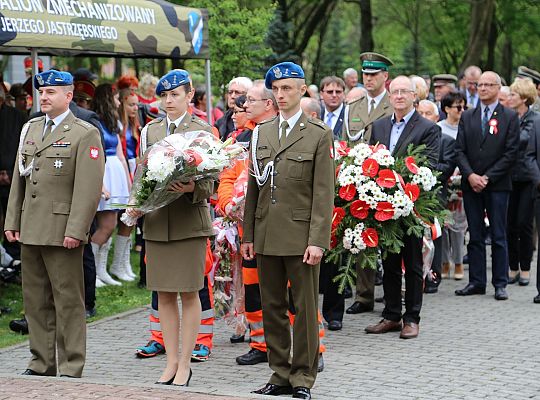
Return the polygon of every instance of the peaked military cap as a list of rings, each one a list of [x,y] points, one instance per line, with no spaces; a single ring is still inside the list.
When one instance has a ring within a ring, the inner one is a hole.
[[[168,72],[167,74],[160,78],[156,87],[156,93],[159,97],[163,91],[169,91],[181,86],[185,85],[190,83],[190,77],[189,73],[185,70],[181,69],[175,69]]]
[[[393,63],[390,59],[383,55],[378,53],[370,52],[366,52],[359,55],[362,63],[362,72],[368,74],[374,74],[383,71],[388,71],[389,67],[393,65]]]
[[[517,75],[520,77],[528,78],[532,79],[535,85],[536,85],[540,84],[540,72],[537,71],[529,68],[525,66],[519,66],[518,69]]]
[[[433,85],[436,86],[444,86],[448,84],[457,84],[458,80],[458,79],[455,75],[449,74],[437,74],[439,75],[434,75],[432,78]]]
[[[35,75],[33,80],[34,86],[37,90],[41,87],[54,86],[67,86],[73,84],[73,78],[71,74],[66,72],[55,70],[49,70]]]
[[[275,65],[270,68],[267,72],[265,76],[265,85],[267,89],[272,89],[272,82],[276,80],[292,78],[303,79],[305,76],[302,67],[294,63],[290,62],[283,62]]]
[[[84,80],[74,81],[74,97],[79,98],[85,99],[85,100],[89,101],[93,99],[96,87],[92,82]]]

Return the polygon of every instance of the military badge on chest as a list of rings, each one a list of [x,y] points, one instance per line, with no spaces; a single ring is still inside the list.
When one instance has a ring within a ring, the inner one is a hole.
[[[62,160],[58,159],[55,160],[53,165],[55,169],[60,169],[62,168],[64,163],[63,162]]]

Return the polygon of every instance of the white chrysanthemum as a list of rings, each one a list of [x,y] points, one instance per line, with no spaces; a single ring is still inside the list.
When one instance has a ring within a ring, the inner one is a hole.
[[[395,161],[394,157],[391,154],[389,150],[385,149],[379,149],[378,151],[371,156],[379,165],[384,166],[389,166],[394,165]]]
[[[432,189],[436,184],[437,180],[430,169],[426,167],[419,167],[417,174],[413,176],[412,182],[421,185],[424,191],[428,191]]]
[[[147,178],[158,182],[162,182],[170,176],[174,171],[176,167],[176,164],[173,156],[169,156],[162,152],[156,152],[150,154],[148,158],[148,163]]]

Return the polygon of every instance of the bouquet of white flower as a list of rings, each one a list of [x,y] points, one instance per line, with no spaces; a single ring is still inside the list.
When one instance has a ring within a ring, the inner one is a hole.
[[[236,160],[245,158],[248,154],[241,145],[227,141],[223,143],[211,133],[204,131],[191,131],[183,133],[175,133],[157,142],[148,149],[138,164],[135,174],[128,204],[122,206],[136,209],[143,213],[153,211],[171,203],[180,197],[180,193],[169,191],[171,184],[175,182],[184,182],[206,178],[218,179],[220,173]],[[130,227],[135,224],[136,218],[124,213],[120,220]]]

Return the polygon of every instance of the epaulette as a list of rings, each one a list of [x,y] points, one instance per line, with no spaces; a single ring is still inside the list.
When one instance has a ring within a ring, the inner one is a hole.
[[[87,129],[95,128],[95,126],[86,121],[85,121],[81,119],[76,118],[74,122],[75,123]]]
[[[33,123],[41,121],[45,119],[45,115],[40,116],[36,117],[35,117],[29,120],[27,123]]]
[[[192,115],[191,118],[191,122],[194,122],[206,128],[208,128],[212,126],[205,121],[198,117],[194,115]]]
[[[161,122],[166,118],[164,117],[158,117],[150,121],[146,124],[146,126],[157,123]]]
[[[325,130],[329,127],[322,121],[318,119],[309,117],[307,121],[314,125],[315,125]]]
[[[361,102],[362,100],[366,98],[366,96],[359,98],[352,101],[347,104],[350,106],[357,103]]]
[[[279,117],[277,115],[269,119],[261,121],[259,124],[260,125],[268,123],[273,121],[277,118]]]

